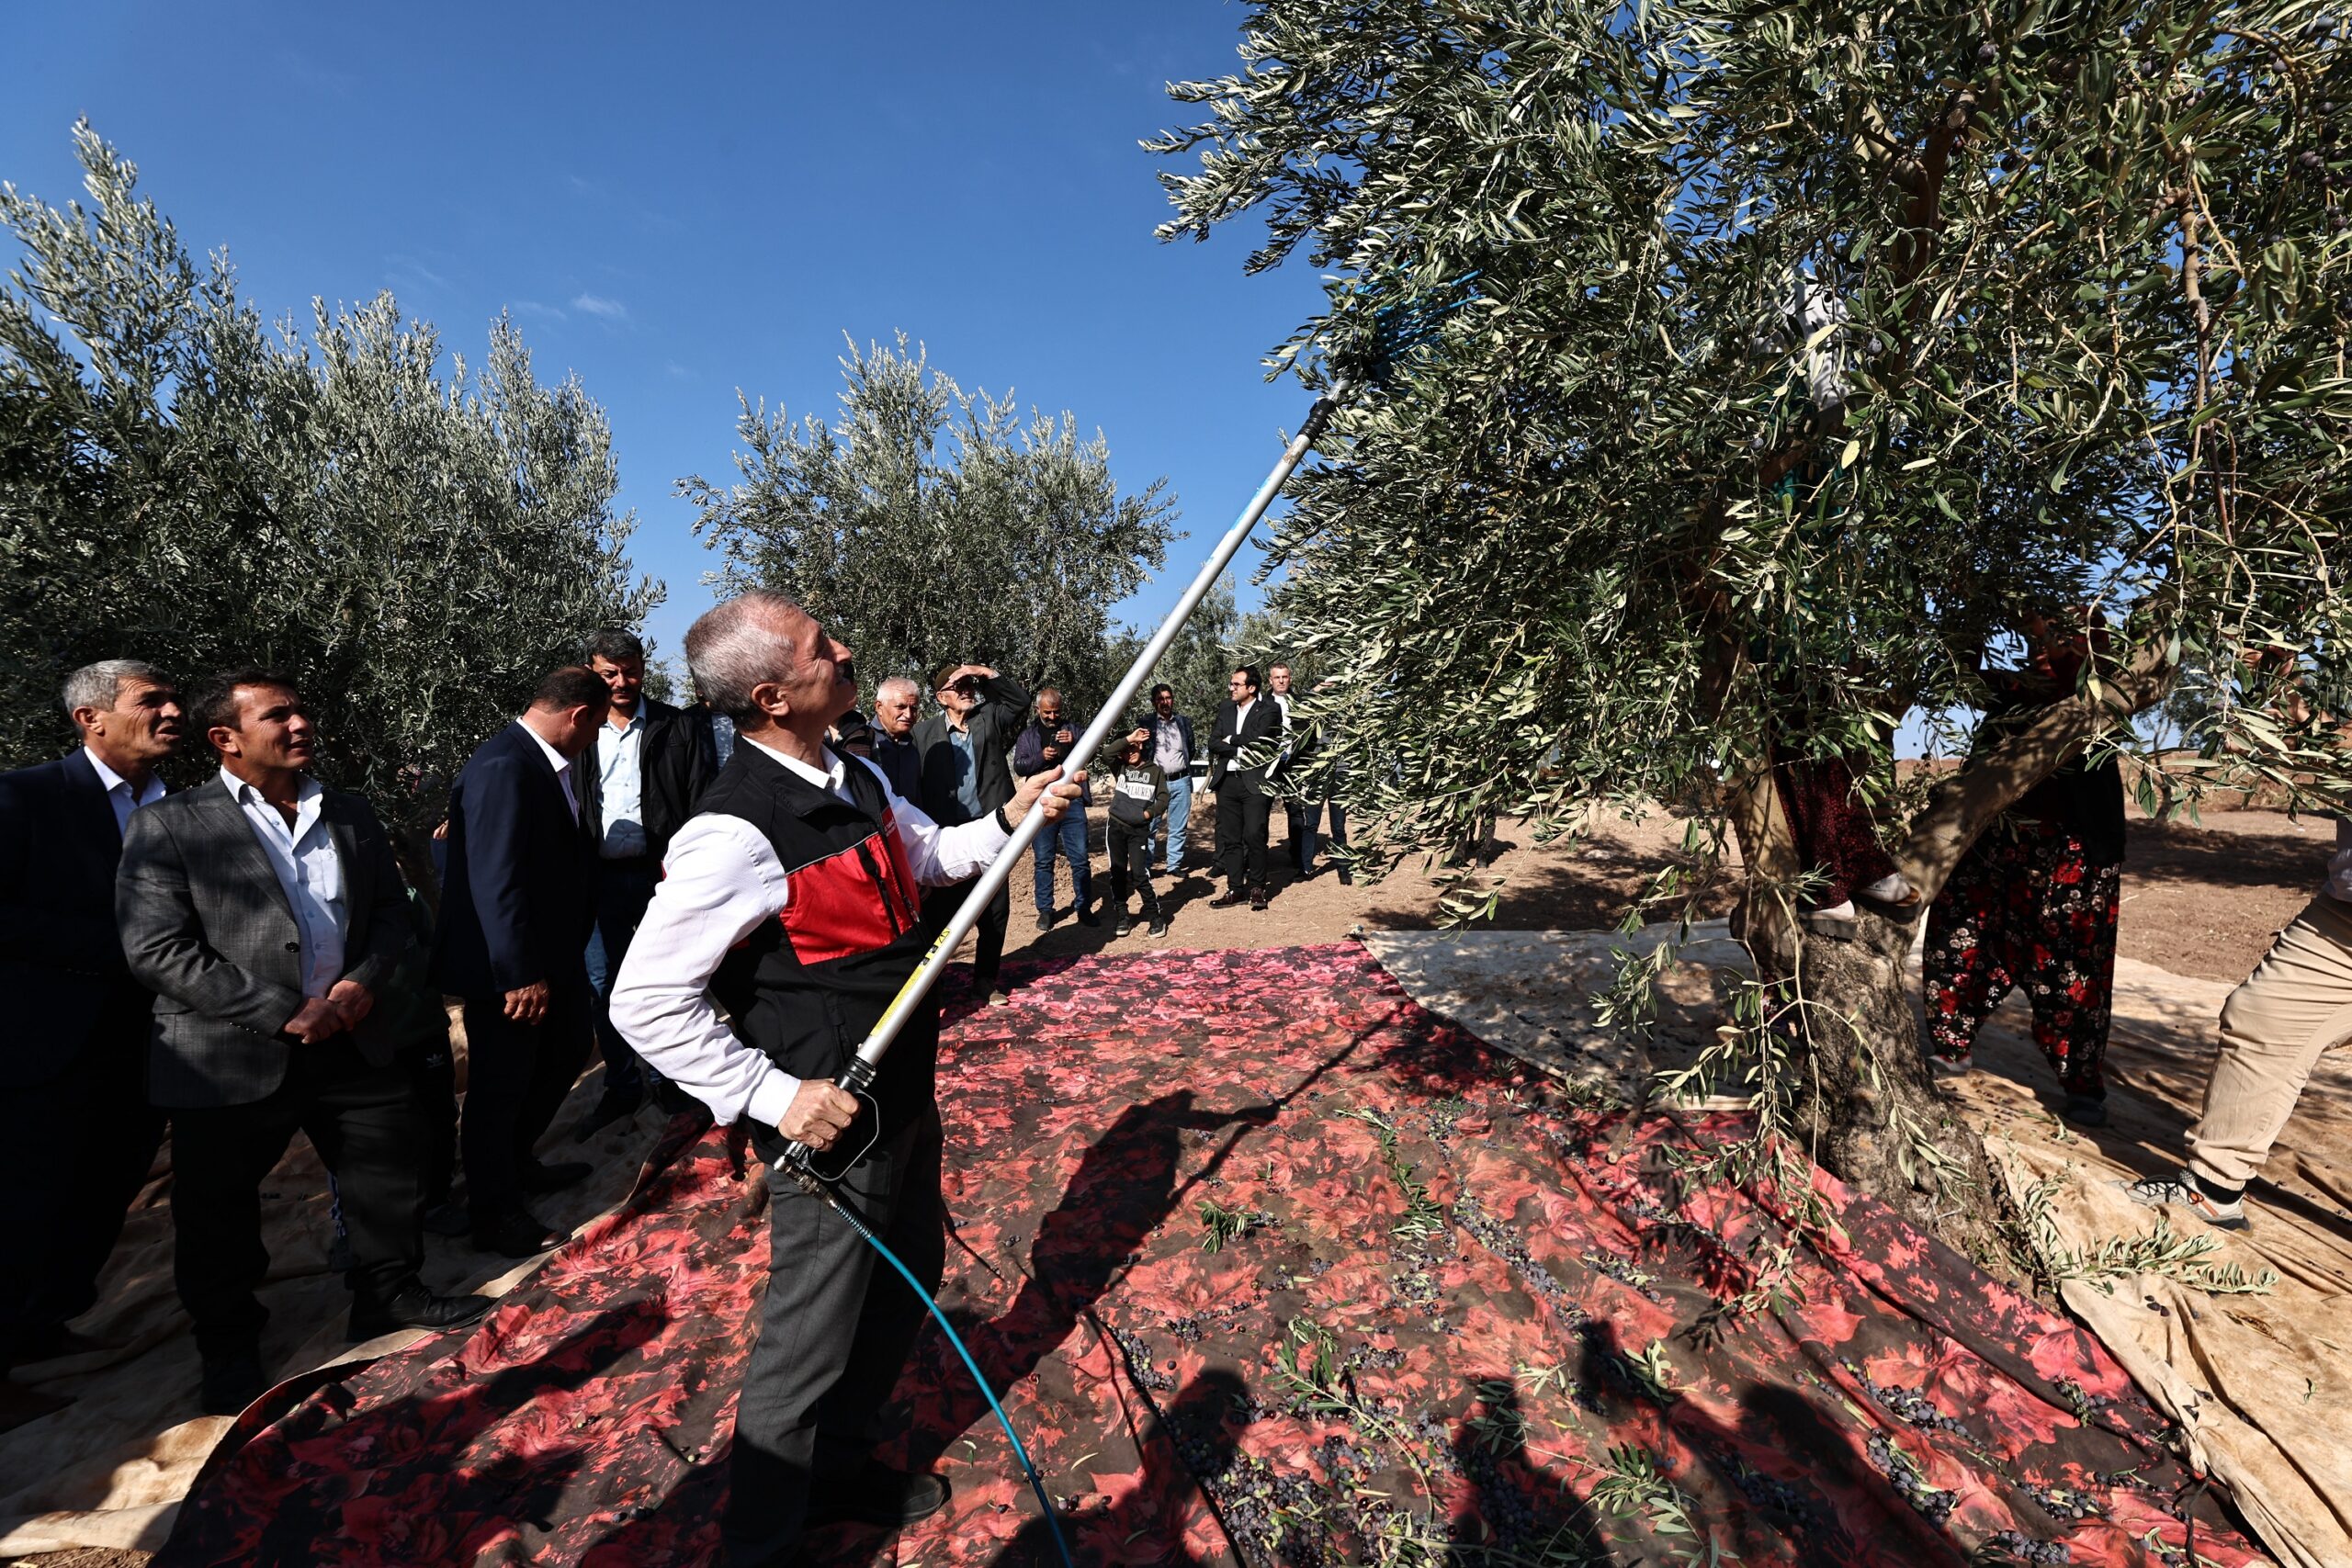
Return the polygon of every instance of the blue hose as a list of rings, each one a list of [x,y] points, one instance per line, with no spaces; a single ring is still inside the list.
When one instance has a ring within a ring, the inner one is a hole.
[[[965,1364],[1006,1435],[1037,1499],[1064,1568],[1074,1568],[1074,1562],[1059,1528],[1057,1513],[1033,1461],[978,1364],[929,1292],[899,1258],[888,1248],[856,1213],[802,1168],[803,1187],[820,1196],[906,1280],[926,1307]]]

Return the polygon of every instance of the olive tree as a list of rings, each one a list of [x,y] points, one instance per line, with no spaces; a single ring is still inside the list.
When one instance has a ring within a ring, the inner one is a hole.
[[[431,326],[403,320],[389,294],[354,310],[314,302],[307,335],[288,321],[271,328],[241,298],[224,255],[198,263],[153,202],[137,195],[137,169],[84,123],[74,131],[90,202],[58,207],[0,186],[0,218],[23,254],[0,289],[0,765],[55,755],[72,738],[56,696],[65,672],[101,657],[141,657],[184,679],[245,662],[281,668],[303,682],[322,733],[322,773],[368,796],[405,846],[413,872],[454,771],[598,625],[639,623],[660,589],[634,577],[623,548],[634,522],[612,510],[617,481],[606,418],[575,380],[544,387],[514,325],[497,321],[479,368],[444,352]]]
[[[1160,480],[1122,494],[1102,434],[1081,442],[1070,413],[1023,421],[1012,399],[966,391],[899,337],[895,347],[849,345],[838,421],[793,420],[745,400],[739,425],[738,482],[725,487],[692,475],[677,490],[698,509],[697,527],[724,556],[721,580],[731,588],[763,586],[791,594],[853,648],[868,690],[882,676],[922,673],[941,660],[969,658],[1003,668],[1032,688],[1056,683],[1087,711],[1117,682],[1110,611],[1162,564],[1175,513]]]
[[[1277,357],[1309,376],[1382,371],[1338,418],[1276,541],[1290,573],[1273,598],[1339,680],[1320,706],[1360,816],[1386,852],[1455,842],[1482,812],[1520,812],[1557,831],[1598,803],[1696,802],[1736,840],[1742,930],[1770,987],[1746,1046],[1765,1118],[1832,1168],[1980,1258],[2002,1256],[1983,1149],[1926,1077],[1903,969],[1908,925],[1865,914],[1858,940],[1829,940],[1798,919],[1791,894],[1805,873],[1768,773],[1772,749],[1852,759],[1884,787],[1886,843],[1930,897],[1973,840],[2031,785],[2085,754],[2135,747],[2132,716],[2163,701],[2183,668],[2204,672],[2184,766],[2137,779],[2149,805],[2226,774],[2259,774],[2306,799],[2343,790],[2346,597],[2352,178],[2352,46],[2310,0],[2167,6],[2146,0],[1993,0],[1992,5],[1562,0],[1261,0],[1250,6],[1238,73],[1171,89],[1203,115],[1149,145],[1199,163],[1164,171],[1176,237],[1262,212],[1261,269],[1297,255],[1331,274],[1329,305]],[[1906,715],[1983,709],[1985,662],[2030,615],[2072,616],[2097,649],[2076,686],[1975,740],[1969,765],[1908,794],[1893,784],[1892,740]],[[1366,339],[1387,310],[1461,299],[1409,354]]]

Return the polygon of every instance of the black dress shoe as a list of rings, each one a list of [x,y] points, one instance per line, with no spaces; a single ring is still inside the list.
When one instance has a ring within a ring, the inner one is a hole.
[[[1246,902],[1248,897],[1239,887],[1232,888],[1210,901],[1209,908],[1219,908],[1235,907]]]
[[[524,1165],[519,1172],[520,1184],[525,1191],[533,1194],[546,1194],[570,1188],[588,1179],[594,1172],[594,1167],[587,1162],[571,1161],[548,1164],[534,1162]]]
[[[266,1393],[269,1385],[261,1367],[257,1344],[204,1353],[198,1402],[204,1414],[215,1416],[237,1416]]]
[[[1251,893],[1250,899],[1250,907],[1253,912],[1261,912],[1269,908],[1269,895],[1263,889]]]
[[[412,1284],[379,1304],[355,1302],[347,1326],[347,1339],[356,1343],[405,1328],[441,1330],[473,1324],[488,1314],[496,1304],[492,1298],[478,1295],[441,1295],[431,1292],[421,1284]]]
[[[899,1472],[871,1462],[865,1471],[851,1483],[830,1490],[822,1499],[812,1499],[805,1520],[809,1528],[848,1520],[896,1528],[918,1522],[944,1507],[951,1492],[947,1482],[937,1474]]]
[[[526,1211],[517,1209],[503,1214],[476,1221],[471,1238],[474,1247],[511,1258],[526,1258],[553,1249],[563,1238]]]
[[[444,1236],[458,1236],[466,1235],[471,1228],[471,1220],[465,1203],[459,1200],[450,1200],[426,1209],[422,1221],[423,1227],[427,1233]]]
[[[632,1116],[644,1102],[646,1090],[640,1086],[633,1085],[619,1090],[609,1090],[602,1095],[594,1106],[582,1117],[574,1131],[574,1141],[584,1142],[606,1126]]]

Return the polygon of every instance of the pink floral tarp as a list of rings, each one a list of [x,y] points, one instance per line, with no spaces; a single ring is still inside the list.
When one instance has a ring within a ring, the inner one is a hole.
[[[1837,1228],[1792,1234],[1772,1194],[1683,1189],[1677,1156],[1740,1134],[1735,1118],[1644,1118],[1579,1110],[1549,1080],[1419,1010],[1356,945],[1245,953],[1157,953],[1012,970],[1013,1005],[979,1010],[954,992],[941,1071],[954,1233],[942,1303],[1001,1393],[1046,1480],[1081,1563],[1459,1562],[1541,1568],[1590,1562],[2189,1564],[2259,1561],[2165,1449],[2165,1428],[2093,1337],[1815,1173]],[[726,1133],[679,1122],[628,1205],[582,1232],[475,1330],[283,1387],[241,1419],[192,1493],[161,1563],[695,1563],[714,1557],[734,1400],[764,1274],[763,1187]],[[1055,1558],[1008,1446],[943,1338],[931,1335],[897,1390],[895,1461],[940,1468],[956,1488],[950,1508],[901,1536],[837,1526],[808,1542],[815,1562],[1030,1564]]]

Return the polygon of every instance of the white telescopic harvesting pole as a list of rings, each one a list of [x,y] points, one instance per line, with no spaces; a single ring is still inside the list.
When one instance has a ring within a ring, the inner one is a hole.
[[[1074,748],[1066,770],[1093,757],[1193,612],[1224,571],[1323,430],[1350,389],[1345,380],[1336,382],[1317,400],[1265,480],[1147,645],[1136,657]],[[854,1093],[869,1086],[880,1059],[951,961],[953,955],[1045,825],[1044,814],[1033,807],[1015,827],[1008,843],[973,886],[920,966],[906,982],[861,1045],[854,1062],[838,1081],[842,1089]]]

